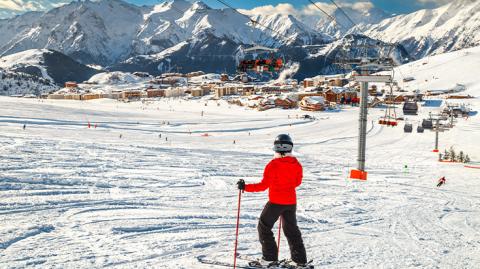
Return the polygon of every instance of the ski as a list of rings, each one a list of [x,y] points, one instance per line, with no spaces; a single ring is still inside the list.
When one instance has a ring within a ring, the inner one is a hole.
[[[206,256],[198,256],[197,259],[200,263],[212,265],[225,267],[234,268],[234,264],[229,262],[218,261],[214,260],[207,259]],[[245,269],[263,269],[263,268],[267,269],[267,267],[261,267],[246,265],[236,265],[236,268]]]
[[[264,266],[265,267],[258,267],[260,268],[268,268],[275,269],[279,268],[286,269],[314,269],[313,262],[313,260],[310,260],[305,266],[301,267],[297,266],[294,262],[288,259],[281,259],[283,260],[279,260],[278,265],[276,265],[268,267]],[[241,260],[243,260],[249,262],[250,267],[251,266],[256,263],[258,263],[258,259],[254,257],[249,255],[237,254],[237,258]]]
[[[258,261],[247,256],[239,255],[238,258],[248,262],[248,265],[237,265],[236,268],[243,269],[305,269],[313,269],[313,265],[308,265],[305,267],[299,267],[295,265],[289,263],[285,260],[280,261],[280,264],[276,265],[261,265]],[[217,266],[233,268],[234,267],[233,263],[214,260],[209,259],[204,255],[196,257],[200,263]],[[309,264],[312,262],[310,260]]]

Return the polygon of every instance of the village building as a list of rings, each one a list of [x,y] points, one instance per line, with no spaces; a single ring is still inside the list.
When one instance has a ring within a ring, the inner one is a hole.
[[[155,89],[151,88],[153,89],[147,89],[147,96],[148,98],[165,97],[166,93],[165,95],[166,90],[164,89]]]
[[[78,86],[78,84],[76,82],[72,81],[68,81],[66,82],[65,83],[65,88],[71,88],[69,89],[73,88],[77,88]]]
[[[122,99],[129,100],[140,99],[142,97],[143,93],[142,91],[136,90],[125,90],[127,91],[123,91],[121,97]]]
[[[290,97],[279,97],[274,100],[274,102],[276,107],[280,107],[284,109],[289,109],[297,107],[297,101]]]
[[[176,97],[184,96],[185,95],[185,91],[184,88],[178,87],[171,87],[165,90],[165,97],[169,98]]]
[[[307,96],[303,98],[300,103],[300,107],[302,110],[309,111],[321,111],[325,110],[325,98],[321,96]]]
[[[199,97],[204,96],[210,93],[210,89],[206,88],[198,87],[194,88],[192,88],[185,91],[186,94],[191,94],[192,97]]]
[[[227,85],[223,86],[218,86],[214,88],[215,96],[215,97],[220,98],[224,96],[235,95],[237,95],[239,90],[237,86],[233,85]]]
[[[353,89],[340,87],[332,87],[326,90],[325,90],[323,94],[326,100],[326,101],[330,102],[339,103],[343,100],[346,101],[346,100],[350,100],[350,101],[357,97],[357,91]]]
[[[101,94],[93,93],[89,93],[81,95],[81,100],[91,100],[103,98],[101,96]]]
[[[303,87],[306,88],[311,87],[315,87],[314,79],[310,78],[305,78],[307,79],[304,79],[303,83]]]

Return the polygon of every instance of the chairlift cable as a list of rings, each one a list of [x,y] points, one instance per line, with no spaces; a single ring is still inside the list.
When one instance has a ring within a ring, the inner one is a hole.
[[[333,22],[334,22],[334,27],[338,29],[337,25],[339,25],[346,29],[346,30],[350,30],[349,29],[339,22],[331,15],[320,7],[313,1],[312,0],[308,0],[309,2],[324,14]]]
[[[350,22],[352,25],[353,26],[357,26],[357,25],[347,13],[338,5],[337,4],[334,0],[330,0],[340,11]]]
[[[283,37],[284,41],[287,41],[287,44],[293,36],[291,36],[289,37],[276,30],[272,28],[267,25],[263,24],[258,21],[247,15],[242,13],[237,9],[233,7],[225,1],[223,0],[215,0],[217,1],[229,8],[233,10],[239,14],[247,18],[253,23],[261,26],[266,29],[271,31],[272,32],[277,34],[277,36],[279,36]]]

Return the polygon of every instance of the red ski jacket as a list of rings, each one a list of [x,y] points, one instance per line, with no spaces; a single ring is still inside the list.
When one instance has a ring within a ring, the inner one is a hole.
[[[276,158],[269,162],[265,168],[263,179],[260,183],[254,184],[246,184],[245,191],[250,192],[258,192],[265,191],[268,187],[269,191],[269,201],[274,204],[288,205],[292,205],[296,204],[296,193],[295,189],[301,184],[303,175],[302,166],[295,157],[287,156],[280,158]]]

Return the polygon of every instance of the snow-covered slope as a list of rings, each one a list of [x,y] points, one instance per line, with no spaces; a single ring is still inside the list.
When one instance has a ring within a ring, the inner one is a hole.
[[[309,112],[316,120],[299,119],[306,111],[277,109],[261,112],[206,99],[186,100],[165,99],[143,103],[137,102],[125,103],[107,99],[82,102],[65,100],[34,100],[0,97],[0,213],[3,222],[0,226],[0,259],[4,267],[126,268],[209,269],[214,267],[198,263],[196,257],[203,255],[210,259],[232,263],[239,192],[235,183],[242,177],[249,183],[260,182],[264,167],[272,158],[272,142],[277,134],[288,133],[294,138],[294,153],[303,165],[303,181],[297,192],[297,215],[308,257],[317,268],[477,268],[480,263],[480,196],[479,171],[459,163],[441,163],[432,151],[435,134],[427,130],[423,133],[404,133],[403,128],[378,125],[376,120],[385,113],[383,108],[369,109],[366,166],[369,180],[360,182],[348,180],[349,171],[356,166],[358,119],[358,107],[345,106],[339,112]],[[427,58],[428,63],[419,62],[400,67],[403,73],[417,74],[421,89],[450,87],[451,83],[464,82],[475,99],[465,99],[476,111],[480,111],[479,47]],[[258,217],[269,196],[265,193],[242,193],[240,218],[239,253],[261,258],[257,229]],[[478,168],[480,157],[480,117],[477,113],[467,119],[460,117],[455,120],[455,127],[440,134],[440,150],[453,147],[467,152]],[[439,108],[421,106],[419,116],[407,116],[410,122],[419,121],[430,112],[438,112]],[[281,233],[280,259],[290,258],[285,236]],[[420,82],[432,76],[439,77],[424,87]],[[437,179],[446,176],[446,184],[436,188]]]
[[[59,86],[55,85],[51,80],[40,77],[22,72],[18,72],[8,71],[0,68],[0,95],[4,95],[8,96],[15,95],[31,95],[38,96],[43,93],[47,93],[55,91],[59,89]]]
[[[0,57],[0,68],[16,72],[28,73],[28,74],[49,80],[54,83],[62,85],[66,81],[72,80],[80,82],[88,79],[93,75],[100,71],[86,66],[75,61],[69,57],[59,52],[45,49],[32,49],[2,57]]]
[[[466,86],[467,92],[473,96],[480,96],[480,76],[477,74],[480,69],[480,46],[461,50],[453,52],[432,56],[403,65],[395,69],[395,79],[399,82],[400,86],[413,91],[418,89],[422,91],[433,90],[444,90],[453,88],[457,84],[462,84]],[[411,77],[416,79],[408,82],[403,82],[404,77]]]
[[[362,25],[356,30],[361,31],[370,36],[376,38],[389,42],[398,42],[404,46],[411,54],[417,58],[421,58],[427,55],[433,54],[437,54],[454,50],[480,45],[480,1],[474,0],[456,0],[438,8],[430,10],[428,9],[422,10],[409,14],[396,16],[392,18],[386,19],[377,24],[369,25]]]

